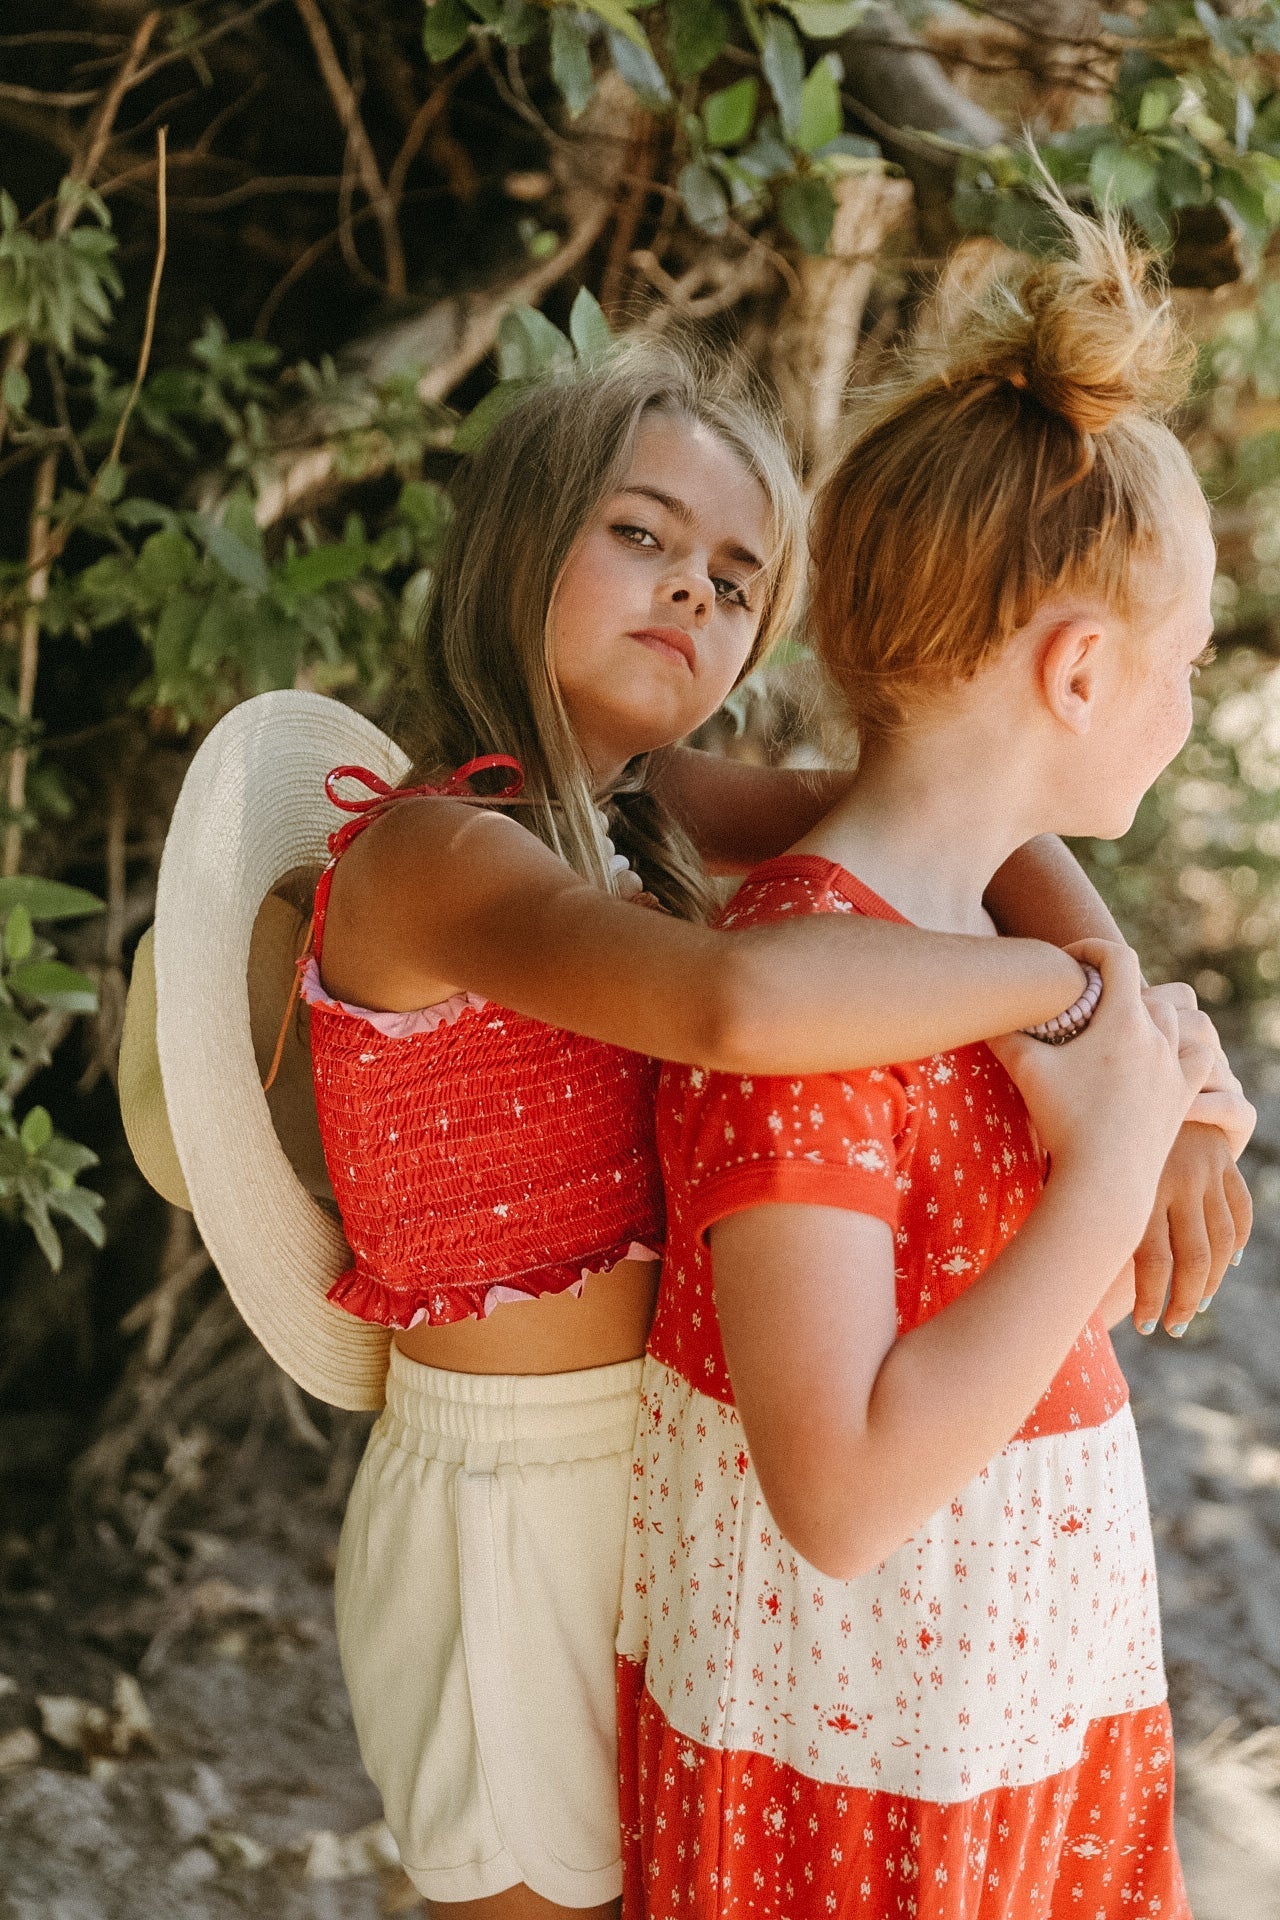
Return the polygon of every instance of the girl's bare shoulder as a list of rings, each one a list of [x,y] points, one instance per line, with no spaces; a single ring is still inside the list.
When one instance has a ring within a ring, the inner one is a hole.
[[[334,871],[324,937],[322,975],[326,989],[338,998],[376,1010],[406,1011],[433,1004],[463,989],[449,973],[450,931],[472,912],[496,854],[504,865],[541,846],[524,828],[496,812],[442,795],[401,800],[373,819],[344,852]]]

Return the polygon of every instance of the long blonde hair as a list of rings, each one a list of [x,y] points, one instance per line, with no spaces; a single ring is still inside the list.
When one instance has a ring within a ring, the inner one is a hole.
[[[1090,220],[1048,189],[1067,241],[1063,254],[1000,273],[941,313],[937,339],[908,351],[898,377],[872,393],[853,438],[816,502],[811,548],[815,575],[810,612],[820,654],[864,739],[898,729],[922,696],[977,672],[1049,595],[1085,584],[1125,616],[1129,611],[1133,561],[1162,551],[1171,494],[1195,478],[1187,456],[1163,419],[1185,393],[1193,356],[1154,262],[1134,245],[1112,213]]]
[[[482,753],[512,754],[524,767],[526,801],[516,815],[586,878],[612,888],[590,775],[551,670],[548,628],[553,595],[566,560],[590,518],[622,477],[642,418],[651,413],[698,422],[715,433],[761,484],[773,516],[773,548],[766,570],[760,627],[744,673],[761,660],[793,616],[803,573],[804,513],[799,485],[775,411],[741,367],[683,344],[625,342],[603,359],[535,386],[495,425],[459,480],[455,515],[419,633],[418,673],[406,743],[415,766],[409,780],[431,779]],[[686,917],[705,914],[709,896],[697,853],[653,789],[664,751],[637,756],[608,800],[609,833],[663,904]]]

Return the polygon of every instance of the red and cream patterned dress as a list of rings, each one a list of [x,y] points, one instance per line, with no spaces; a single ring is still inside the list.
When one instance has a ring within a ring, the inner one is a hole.
[[[645,1367],[618,1648],[626,1920],[825,1920],[826,1915],[921,1920],[1190,1920],[1173,1838],[1172,1751],[1145,1486],[1125,1383],[1102,1323],[1087,1327],[1049,1390],[1011,1443],[881,1566],[848,1583],[821,1576],[790,1549],[770,1517],[747,1453],[721,1346],[704,1231],[719,1218],[770,1201],[845,1207],[888,1221],[897,1235],[897,1322],[905,1334],[974,1282],[1031,1213],[1043,1180],[1033,1133],[1018,1092],[985,1046],[974,1046],[903,1067],[787,1080],[667,1067],[659,1090],[658,1135],[669,1204],[666,1265]],[[843,870],[820,858],[788,856],[755,870],[725,917],[726,926],[831,910],[901,918]]]

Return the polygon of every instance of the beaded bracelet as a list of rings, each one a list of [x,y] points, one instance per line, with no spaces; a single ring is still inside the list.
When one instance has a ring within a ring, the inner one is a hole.
[[[1102,989],[1102,977],[1097,968],[1087,962],[1081,962],[1087,977],[1086,987],[1076,1002],[1064,1012],[1048,1021],[1023,1030],[1028,1036],[1049,1044],[1061,1045],[1079,1036],[1089,1025],[1101,997]]]

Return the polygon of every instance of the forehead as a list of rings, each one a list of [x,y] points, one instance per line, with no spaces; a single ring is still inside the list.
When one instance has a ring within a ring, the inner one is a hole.
[[[1158,548],[1134,560],[1130,577],[1131,617],[1138,630],[1153,628],[1194,636],[1198,632],[1197,650],[1209,636],[1212,626],[1211,593],[1216,570],[1216,550],[1207,505],[1198,487],[1189,486],[1169,505]]]
[[[771,537],[773,516],[764,487],[739,454],[703,422],[651,413],[640,421],[630,455],[619,481],[619,489],[640,488],[669,496],[686,507],[711,539],[744,542],[762,555]]]

